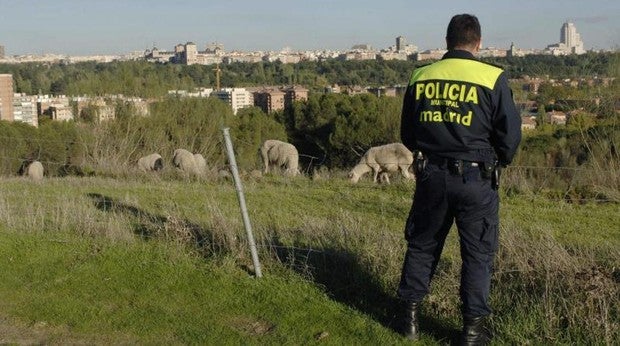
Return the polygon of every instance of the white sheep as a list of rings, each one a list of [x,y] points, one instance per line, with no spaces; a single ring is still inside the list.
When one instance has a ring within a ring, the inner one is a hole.
[[[192,153],[185,149],[176,149],[174,152],[172,161],[174,166],[184,172],[188,174],[195,174],[197,171],[197,167],[194,156]]]
[[[24,167],[22,173],[22,175],[30,178],[35,181],[41,181],[43,178],[44,174],[44,170],[43,166],[41,162],[35,160],[29,163],[24,163]]]
[[[206,161],[202,154],[198,153],[194,153],[196,154],[193,154],[194,158],[195,166],[196,171],[200,174],[204,174],[206,172],[207,166]]]
[[[377,182],[379,177],[381,182],[385,182],[389,184],[389,177],[388,172],[393,172],[400,171],[403,176],[408,179],[413,179],[413,175],[408,171],[413,163],[413,154],[401,143],[391,143],[381,146],[371,147],[363,156],[355,167],[350,171],[348,176],[353,183],[357,183],[360,178],[365,174],[372,171],[373,173],[373,182]]]
[[[267,140],[261,145],[260,152],[264,167],[263,173],[266,174],[270,171],[270,168],[286,168],[286,174],[293,176],[299,174],[299,157],[298,152],[294,145],[277,140]]]
[[[139,169],[145,172],[154,171],[158,171],[163,169],[163,160],[160,154],[154,153],[140,158],[137,163]]]

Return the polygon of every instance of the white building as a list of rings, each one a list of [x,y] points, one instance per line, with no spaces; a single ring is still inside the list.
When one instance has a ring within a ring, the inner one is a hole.
[[[254,101],[253,94],[244,88],[224,88],[220,90],[211,92],[211,95],[216,97],[228,103],[232,108],[234,114],[237,114],[238,109],[254,106]]]
[[[13,120],[22,122],[27,123],[35,127],[38,127],[37,100],[37,96],[27,95],[23,93],[15,93],[13,99]]]
[[[578,33],[574,24],[570,22],[565,22],[562,27],[560,33],[560,43],[554,44],[547,46],[546,50],[555,55],[582,54],[586,53],[585,52],[584,46],[579,33]]]
[[[167,94],[171,96],[190,97],[202,97],[204,98],[213,96],[225,102],[231,106],[234,114],[237,114],[237,111],[242,108],[254,106],[254,98],[253,93],[244,88],[223,88],[218,91],[211,88],[198,88],[193,91],[181,90],[169,90]]]
[[[579,32],[578,34],[574,23],[567,22],[563,24],[560,37],[561,37],[560,42],[564,43],[570,49],[572,53],[577,54],[582,54],[586,52],[583,47],[583,43],[581,39]]]

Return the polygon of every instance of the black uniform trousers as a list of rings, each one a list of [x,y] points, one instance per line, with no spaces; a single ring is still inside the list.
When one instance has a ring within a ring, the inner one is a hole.
[[[479,168],[466,163],[462,174],[451,172],[448,168],[448,163],[439,164],[430,162],[417,177],[413,203],[405,227],[405,235],[408,244],[398,291],[399,298],[411,302],[421,302],[427,293],[449,231],[455,219],[458,230],[462,263],[460,293],[462,304],[463,317],[474,317],[490,315],[491,311],[488,301],[494,256],[498,246],[499,200],[497,191],[492,188],[490,179],[483,178]]]

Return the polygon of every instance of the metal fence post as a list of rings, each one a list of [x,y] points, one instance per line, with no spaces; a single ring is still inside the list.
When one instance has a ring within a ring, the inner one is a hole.
[[[255,274],[257,278],[261,278],[262,274],[256,246],[248,213],[243,192],[241,180],[238,171],[238,169],[229,132],[229,128],[224,128],[222,129],[224,136],[227,154],[235,185],[241,211],[242,216],[250,247]]]

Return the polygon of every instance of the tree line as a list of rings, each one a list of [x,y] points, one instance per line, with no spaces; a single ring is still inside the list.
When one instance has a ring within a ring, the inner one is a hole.
[[[215,86],[215,74],[212,65],[197,65],[159,64],[142,61],[126,61],[106,63],[85,62],[74,64],[44,64],[40,63],[0,64],[0,73],[13,73],[15,84],[15,91],[32,95],[38,94],[91,95],[119,94],[144,97],[158,97],[166,95],[168,90]],[[222,66],[221,85],[228,87],[301,84],[313,91],[321,91],[332,84],[371,86],[402,85],[406,84],[413,69],[430,61],[367,60],[359,61],[342,61],[335,58],[322,61],[305,61],[295,64],[286,64],[279,62],[242,63],[238,62]],[[524,57],[498,58],[485,58],[481,59],[505,67],[510,79],[525,75],[534,76],[548,76],[552,78],[571,78],[583,76],[612,76],[616,71],[610,71],[610,66],[618,66],[610,62],[620,59],[620,53],[589,53],[581,55],[560,56],[538,55],[528,55]]]

